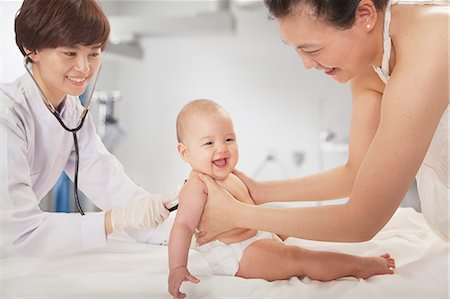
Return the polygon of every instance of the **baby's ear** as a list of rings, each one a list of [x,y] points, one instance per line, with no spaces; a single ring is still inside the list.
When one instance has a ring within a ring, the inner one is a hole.
[[[183,143],[178,143],[177,147],[180,156],[183,161],[188,162],[189,158],[188,151],[186,147]]]

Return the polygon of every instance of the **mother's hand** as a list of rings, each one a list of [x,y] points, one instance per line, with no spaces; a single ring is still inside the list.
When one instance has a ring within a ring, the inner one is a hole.
[[[234,221],[237,215],[239,207],[239,202],[228,192],[219,186],[209,175],[199,174],[199,178],[204,182],[208,190],[208,198],[200,221],[199,228],[200,232],[196,234],[198,243],[203,244],[208,242],[221,233],[234,229],[236,226]]]
[[[246,186],[254,203],[258,205],[264,203],[262,198],[260,195],[262,194],[261,189],[261,183],[256,181],[249,177],[244,173],[235,169],[234,168],[232,172],[246,185]]]

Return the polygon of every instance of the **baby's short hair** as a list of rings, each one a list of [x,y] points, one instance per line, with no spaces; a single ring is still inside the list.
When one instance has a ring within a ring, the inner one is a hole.
[[[198,100],[193,100],[188,103],[182,108],[177,117],[176,124],[176,128],[177,138],[178,142],[182,142],[184,135],[184,128],[189,117],[195,113],[208,114],[223,111],[225,109],[214,101],[206,99],[196,99]]]

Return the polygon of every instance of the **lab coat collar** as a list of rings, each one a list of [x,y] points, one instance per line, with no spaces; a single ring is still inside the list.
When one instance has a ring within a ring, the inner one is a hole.
[[[22,91],[26,99],[28,99],[28,105],[32,106],[35,114],[40,116],[45,113],[51,113],[48,109],[45,104],[41,94],[38,88],[31,77],[26,72],[23,76],[19,78]]]

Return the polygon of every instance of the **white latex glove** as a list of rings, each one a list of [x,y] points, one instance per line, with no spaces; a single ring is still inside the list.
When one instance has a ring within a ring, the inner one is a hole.
[[[133,239],[140,243],[158,244],[160,245],[162,244],[167,245],[171,229],[176,215],[176,211],[173,211],[168,218],[155,229],[141,229],[133,228],[129,227],[124,229]],[[177,191],[170,195],[166,195],[162,196],[162,200],[164,205],[165,205],[166,209],[170,209],[178,204],[178,195],[180,190],[183,185],[182,184],[178,186]]]
[[[126,228],[155,228],[165,220],[169,216],[169,212],[165,205],[173,204],[173,199],[168,196],[163,196],[155,194],[150,194],[148,196],[124,206],[117,207],[111,210],[111,214],[112,232],[120,231]]]
[[[162,196],[162,200],[164,205],[168,210],[178,205],[178,196],[179,192],[181,189],[182,185],[177,188],[177,192],[174,193],[170,195],[164,195]]]

